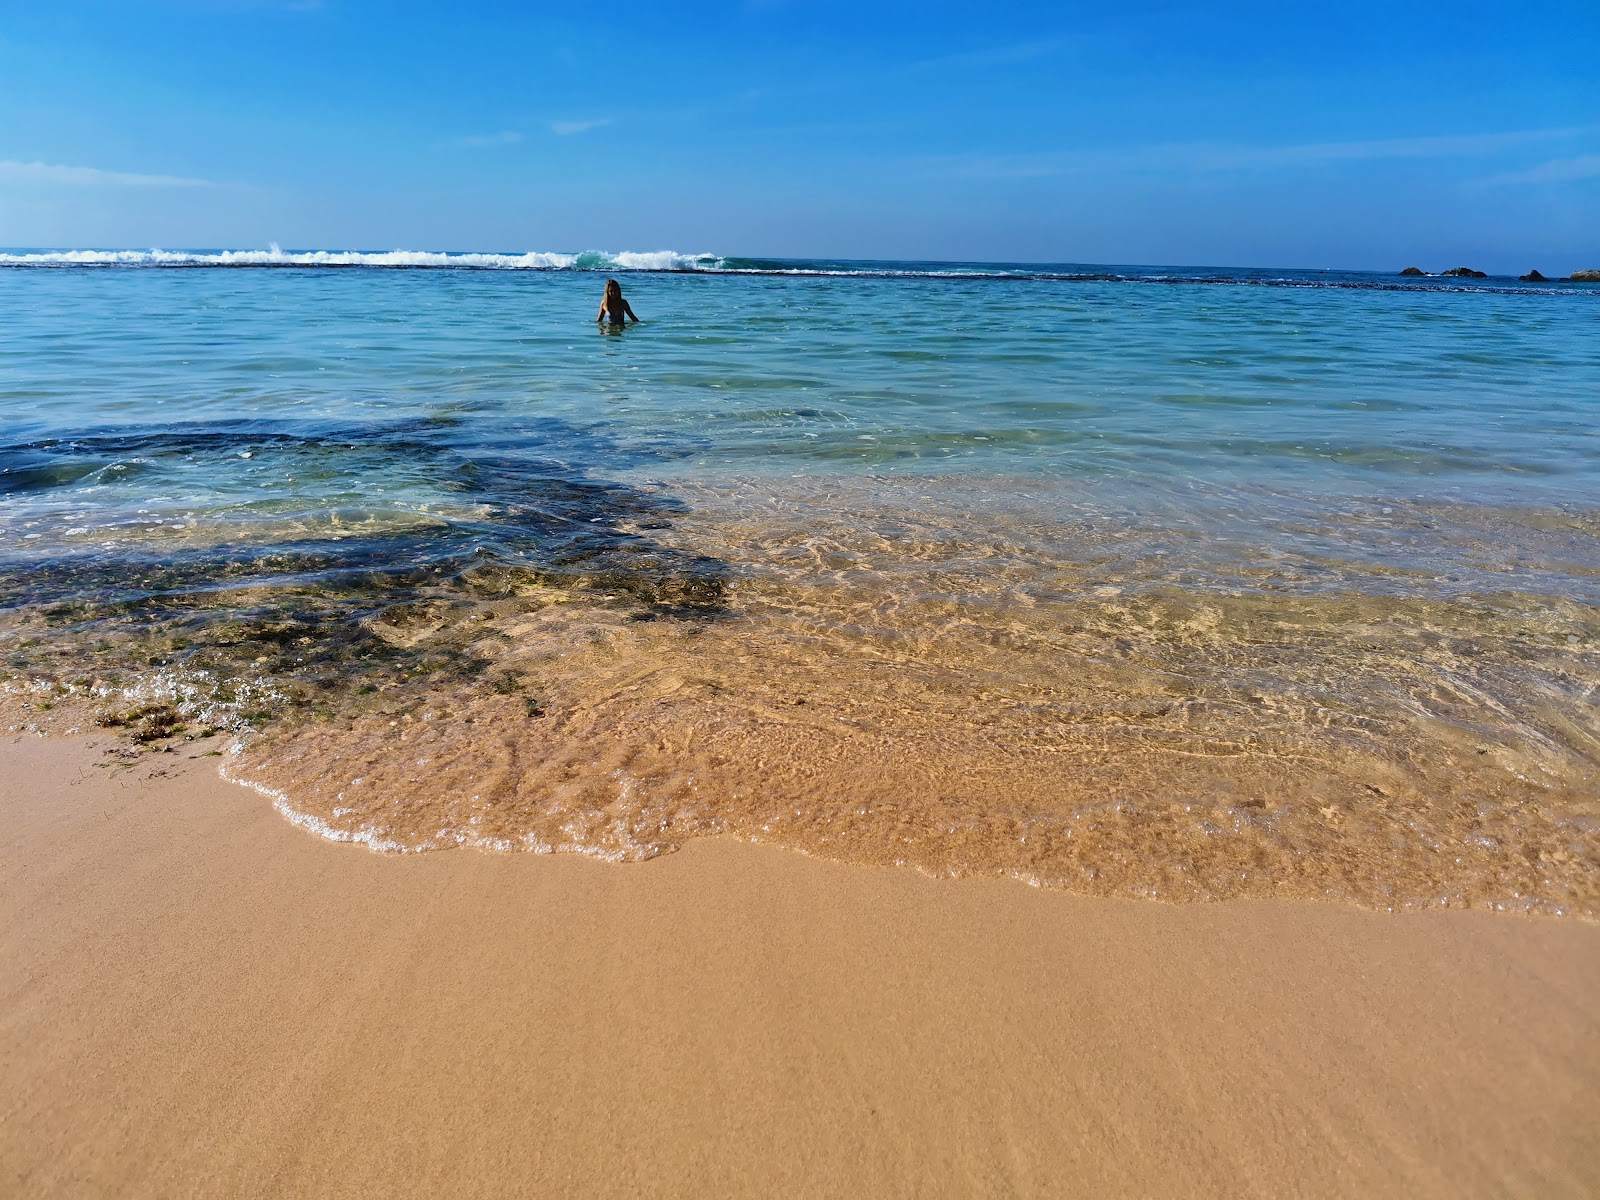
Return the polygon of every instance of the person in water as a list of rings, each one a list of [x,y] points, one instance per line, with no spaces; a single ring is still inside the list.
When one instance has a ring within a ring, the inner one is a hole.
[[[613,326],[623,326],[627,318],[631,318],[636,324],[639,319],[623,296],[618,282],[613,279],[606,281],[603,299],[596,320],[608,323]]]

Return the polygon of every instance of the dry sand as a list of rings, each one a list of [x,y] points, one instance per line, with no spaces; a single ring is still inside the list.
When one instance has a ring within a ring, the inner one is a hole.
[[[614,866],[573,857],[446,852],[393,858],[319,840],[284,822],[261,796],[216,779],[213,759],[156,754],[128,767],[109,765],[104,742],[23,738],[0,743],[3,862],[0,1189],[11,1195],[1058,1195],[1553,1196],[1595,1194],[1600,1164],[1600,926],[1461,911],[1394,915],[1312,903],[1252,902],[1178,906],[1045,893],[1005,880],[953,881],[821,862],[750,844],[703,842],[649,863]]]

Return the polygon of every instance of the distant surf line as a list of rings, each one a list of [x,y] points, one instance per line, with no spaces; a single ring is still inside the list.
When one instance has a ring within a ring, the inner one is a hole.
[[[1262,286],[1303,289],[1322,288],[1422,292],[1519,294],[1600,295],[1600,288],[1521,285],[1509,278],[1480,281],[1399,278],[1371,272],[1305,269],[1125,267],[883,260],[767,259],[663,251],[500,252],[284,250],[274,242],[266,249],[184,250],[79,249],[17,250],[0,253],[0,269],[330,269],[490,271],[602,273],[608,272],[879,279]]]

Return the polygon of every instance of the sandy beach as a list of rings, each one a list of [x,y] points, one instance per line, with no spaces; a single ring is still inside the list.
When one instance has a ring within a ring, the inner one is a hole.
[[[0,220],[0,1198],[981,1197],[1600,1200],[1600,128],[1594,108],[1600,1],[1536,0],[1497,13],[1400,5],[945,5],[759,3],[635,6],[618,22],[569,5],[173,1],[9,6],[1,33]]]
[[[11,833],[4,846],[2,1187],[11,1195],[1027,1195],[1592,1196],[1600,1148],[1594,1101],[1600,1077],[1600,928],[1586,922],[1466,912],[1391,914],[1309,902],[1156,903],[1083,898],[1003,881],[929,879],[911,871],[842,866],[750,844],[706,840],[644,864],[610,865],[575,856],[446,852],[390,857],[317,839],[285,822],[259,794],[221,781],[203,752],[155,753],[119,766],[111,740],[10,737],[0,748],[0,797]]]

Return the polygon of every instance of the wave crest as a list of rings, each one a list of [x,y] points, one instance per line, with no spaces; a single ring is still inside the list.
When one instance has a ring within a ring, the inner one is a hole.
[[[1216,268],[920,261],[878,261],[823,259],[768,259],[685,253],[669,250],[493,253],[404,250],[376,251],[284,250],[274,242],[268,249],[194,250],[189,251],[77,249],[0,252],[0,268],[350,268],[610,272],[698,272],[735,275],[977,281],[1008,281],[1176,285],[1225,285],[1304,289],[1345,289],[1391,291],[1600,296],[1600,288],[1582,283],[1559,287],[1561,280],[1530,285],[1506,276],[1481,280],[1446,277],[1399,278],[1383,273],[1334,269]]]
[[[459,253],[397,249],[383,252],[360,251],[285,251],[275,243],[265,250],[170,251],[160,249],[140,250],[60,250],[0,253],[0,266],[213,267],[360,267],[433,269],[648,271],[719,270],[724,260],[712,254],[685,254],[670,250],[572,253],[533,251],[518,253]]]

